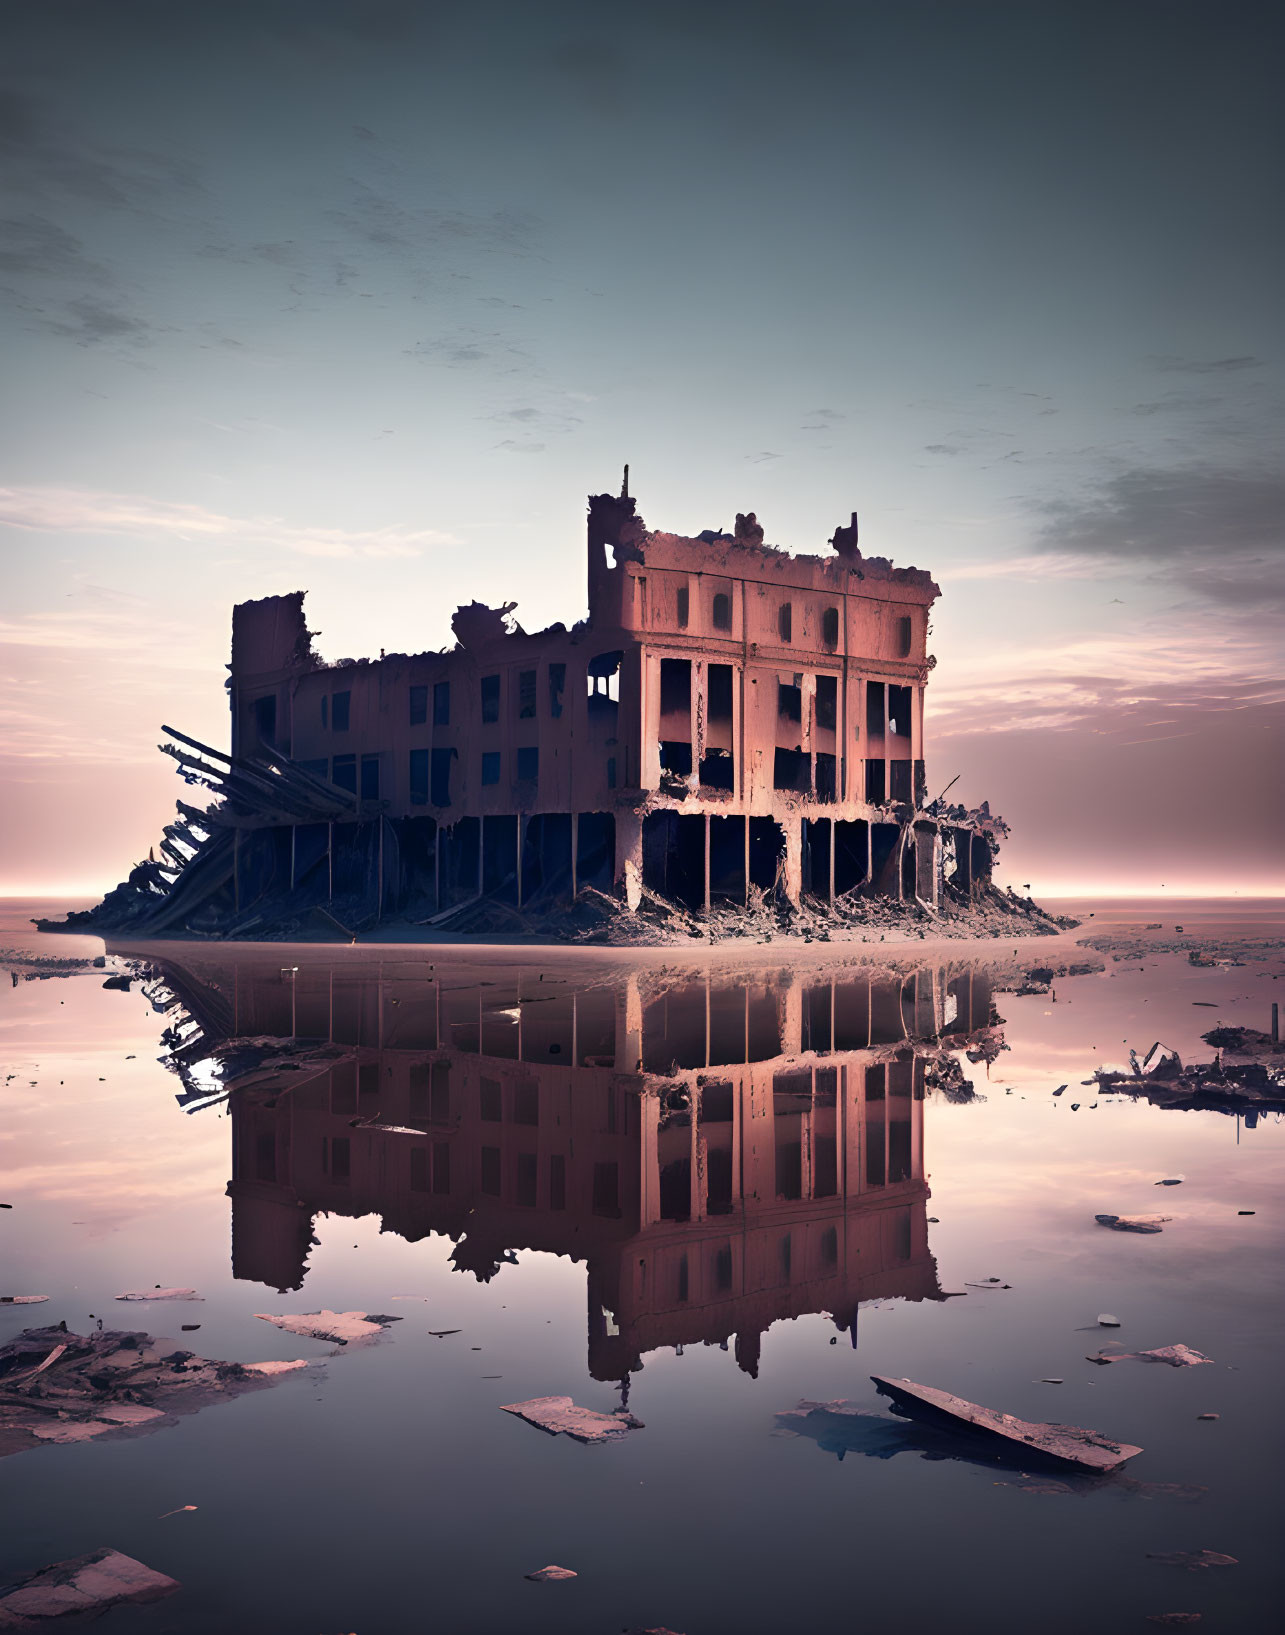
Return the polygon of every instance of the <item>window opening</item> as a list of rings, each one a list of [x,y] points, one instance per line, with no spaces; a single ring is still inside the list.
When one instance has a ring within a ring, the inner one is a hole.
[[[363,755],[361,759],[361,800],[378,800],[380,796],[380,768],[378,754]]]
[[[688,586],[683,586],[678,589],[676,594],[677,612],[677,623],[679,628],[686,629],[689,623],[689,609],[690,599]]]
[[[731,665],[709,664],[707,674],[707,718],[710,722],[731,721],[733,712],[733,669]]]
[[[816,679],[816,726],[822,730],[835,731],[837,724],[837,701],[838,677],[819,674]]]
[[[788,644],[792,643],[792,603],[785,602],[780,605],[778,616],[778,625],[781,643]]]
[[[712,605],[712,622],[714,630],[731,631],[732,626],[731,607],[730,596],[721,592],[714,595]]]
[[[533,781],[538,778],[539,766],[539,752],[538,747],[519,747],[517,751],[517,781]]]
[[[501,759],[500,752],[483,752],[481,762],[481,781],[483,785],[494,785],[500,782]]]
[[[357,789],[357,766],[355,754],[334,756],[333,760],[331,781],[338,787],[355,794]]]
[[[433,693],[433,725],[448,725],[450,721],[450,711],[451,685],[449,681],[443,681],[434,684]]]
[[[425,685],[412,685],[409,689],[409,724],[418,725],[427,723],[429,686]]]
[[[778,682],[778,716],[782,719],[797,723],[801,722],[802,675],[797,675],[791,684]]]
[[[409,798],[412,805],[426,805],[428,801],[429,785],[429,751],[425,749],[417,749],[410,752],[409,763]]]
[[[332,693],[331,711],[333,730],[338,731],[349,731],[351,694],[349,690]]]
[[[824,646],[833,649],[838,646],[839,638],[839,613],[837,607],[830,607],[823,610],[822,621],[822,642]]]
[[[452,763],[457,753],[454,748],[434,748],[431,752],[431,791],[430,795],[431,803],[436,806],[445,807],[451,805],[451,794],[450,790]]]
[[[549,663],[548,670],[549,704],[551,718],[560,718],[562,714],[566,672],[566,663]]]
[[[912,647],[912,622],[910,616],[903,616],[898,619],[897,624],[898,652],[900,657],[906,657],[910,655]]]
[[[520,719],[530,719],[536,717],[536,694],[537,674],[536,670],[519,671],[519,708],[518,713]]]

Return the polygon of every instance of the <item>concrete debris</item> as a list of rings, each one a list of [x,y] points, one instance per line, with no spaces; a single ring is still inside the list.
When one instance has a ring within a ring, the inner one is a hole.
[[[158,1286],[152,1290],[126,1292],[113,1297],[117,1300],[135,1302],[144,1301],[199,1301],[204,1299],[195,1290],[188,1288],[162,1288]]]
[[[1215,1421],[1219,1420],[1221,1416],[1217,1413],[1210,1412],[1208,1413],[1202,1413],[1196,1416],[1198,1421]]]
[[[1116,1231],[1143,1234],[1155,1234],[1162,1231],[1163,1224],[1171,1221],[1173,1217],[1159,1216],[1124,1216],[1109,1214],[1099,1214],[1094,1217],[1098,1224]]]
[[[1027,1456],[1034,1455],[1101,1474],[1112,1472],[1143,1451],[1141,1447],[1112,1441],[1096,1431],[1054,1423],[1030,1422],[978,1405],[944,1391],[902,1379],[871,1376],[880,1393],[891,1397],[895,1410],[909,1415],[926,1414],[936,1419],[956,1420],[962,1429],[994,1437],[1021,1450]]]
[[[1113,1363],[1126,1360],[1163,1363],[1175,1367],[1194,1366],[1214,1362],[1211,1358],[1190,1347],[1180,1344],[1132,1353],[1101,1353],[1086,1360],[1101,1363]]]
[[[1147,1552],[1147,1559],[1193,1571],[1199,1571],[1214,1567],[1227,1567],[1239,1564],[1236,1557],[1206,1549],[1193,1552],[1181,1552],[1165,1553]]]
[[[370,1341],[380,1337],[390,1324],[401,1319],[395,1316],[351,1311],[340,1313],[328,1310],[298,1315],[276,1315],[257,1313],[252,1315],[294,1335],[319,1339],[341,1345]]]
[[[1118,1327],[1122,1326],[1119,1318],[1109,1314],[1103,1313],[1098,1315],[1096,1320],[1099,1325],[1105,1327]]]
[[[549,1396],[501,1406],[502,1411],[513,1414],[552,1434],[564,1433],[583,1443],[598,1443],[620,1440],[632,1430],[643,1428],[643,1422],[623,1409],[609,1414],[578,1407],[569,1396]]]
[[[98,1614],[117,1604],[150,1602],[181,1588],[178,1582],[113,1549],[103,1548],[47,1567],[0,1593],[0,1628],[23,1629],[40,1627],[48,1619],[73,1614]]]
[[[13,1295],[0,1297],[0,1304],[10,1304],[21,1305],[43,1303],[47,1302],[50,1297],[46,1295]]]
[[[556,1565],[549,1565],[525,1575],[529,1581],[540,1582],[553,1582],[570,1580],[579,1576],[575,1571]]]
[[[277,1382],[284,1375],[308,1367],[304,1361],[274,1361],[252,1364],[207,1360],[144,1333],[102,1330],[83,1337],[60,1326],[27,1330],[0,1350],[0,1456],[24,1451],[43,1443],[83,1442],[111,1434],[136,1433],[175,1424],[175,1417]]]

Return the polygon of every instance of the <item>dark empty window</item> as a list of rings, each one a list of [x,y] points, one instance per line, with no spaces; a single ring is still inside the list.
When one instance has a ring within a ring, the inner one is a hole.
[[[774,789],[809,794],[811,787],[811,757],[801,751],[777,747],[774,754]]]
[[[361,799],[366,800],[378,800],[380,795],[380,771],[379,756],[375,755],[363,755],[361,759]]]
[[[910,721],[912,690],[908,687],[894,684],[888,684],[888,710],[889,720],[888,729],[891,734],[910,737]]]
[[[912,646],[912,622],[910,616],[902,616],[897,619],[897,639],[899,656],[905,657],[910,655]]]
[[[331,781],[338,787],[356,794],[357,784],[357,766],[355,754],[334,756]]]
[[[418,725],[427,723],[428,701],[428,685],[412,685],[409,689],[409,724]]]
[[[689,623],[689,590],[686,585],[678,589],[676,594],[677,614],[677,623],[679,628],[686,629]]]
[[[433,725],[448,725],[450,721],[450,701],[451,689],[449,681],[444,681],[433,684]]]
[[[883,736],[885,728],[885,684],[881,682],[868,682],[866,690],[867,735],[871,737]]]
[[[331,704],[331,715],[333,730],[338,731],[349,731],[351,694],[349,690],[333,692]]]
[[[321,723],[323,728],[327,727],[329,711],[329,695],[323,694],[320,701]]]
[[[499,1197],[501,1190],[501,1153],[498,1147],[483,1146],[480,1153],[480,1190],[483,1194]]]
[[[255,1168],[257,1181],[272,1182],[276,1180],[276,1145],[275,1136],[271,1131],[258,1134],[256,1141]]]
[[[481,718],[483,723],[494,723],[499,721],[500,679],[499,674],[481,677]]]
[[[891,776],[891,797],[893,801],[905,804],[911,803],[912,766],[910,761],[897,760],[890,762]]]
[[[822,616],[822,644],[831,649],[838,647],[839,637],[839,613],[837,608],[831,607],[824,610]]]
[[[788,644],[792,642],[792,603],[786,602],[781,604],[778,615],[778,625],[780,638],[783,643]]]
[[[731,721],[733,710],[733,669],[731,665],[709,664],[707,677],[708,689],[708,721]]]
[[[561,718],[566,675],[566,663],[550,663],[548,667],[548,678],[550,715],[554,718]]]
[[[276,721],[276,698],[274,694],[256,699],[253,703],[253,718],[255,734],[259,742],[271,747],[275,745]]]
[[[885,776],[886,764],[883,759],[867,759],[865,763],[866,772],[865,783],[865,797],[867,802],[874,804],[881,804],[886,798]]]
[[[433,805],[443,807],[451,805],[451,794],[450,790],[452,763],[457,752],[452,748],[434,748],[431,753],[431,763],[430,798]]]
[[[539,1088],[535,1082],[520,1082],[514,1086],[513,1097],[513,1123],[526,1126],[539,1126]]]
[[[818,801],[830,803],[837,801],[837,758],[833,753],[817,752],[815,766],[815,790]]]
[[[516,773],[518,781],[537,780],[539,770],[539,752],[538,747],[518,747],[516,759]]]
[[[526,670],[519,673],[519,718],[534,718],[536,714],[536,698],[537,672],[533,670]]]
[[[618,650],[597,655],[590,659],[587,668],[587,687],[588,707],[591,715],[605,714],[614,719],[619,699],[619,680],[623,653]]]
[[[661,670],[660,713],[662,717],[676,714],[690,716],[691,686],[691,665],[689,660],[661,659]]]
[[[794,722],[801,722],[801,676],[790,684],[778,683],[778,715],[782,719]]]
[[[430,1156],[428,1147],[412,1147],[409,1154],[410,1166],[409,1183],[411,1191],[426,1193],[430,1191]]]
[[[730,631],[732,627],[731,606],[730,597],[725,593],[718,593],[713,596],[712,607],[712,625],[715,630]]]
[[[618,1166],[616,1162],[600,1162],[593,1165],[593,1180],[592,1211],[597,1216],[618,1217],[620,1213],[619,1198],[619,1181]]]
[[[500,752],[483,752],[481,760],[481,781],[483,785],[494,785],[500,783],[501,757]]]
[[[502,1122],[502,1088],[499,1081],[482,1077],[480,1085],[480,1119],[486,1122]]]
[[[837,677],[820,675],[816,679],[816,724],[819,729],[835,731],[837,722]]]
[[[418,749],[410,751],[409,764],[409,802],[414,805],[427,805],[429,789],[429,752],[425,749]]]

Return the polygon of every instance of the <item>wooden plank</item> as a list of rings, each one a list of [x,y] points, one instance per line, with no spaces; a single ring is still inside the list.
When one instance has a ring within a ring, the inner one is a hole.
[[[945,1391],[901,1379],[871,1376],[879,1390],[910,1415],[923,1410],[933,1417],[950,1419],[975,1431],[993,1435],[1014,1446],[1060,1462],[1101,1473],[1113,1471],[1143,1451],[1141,1447],[1114,1442],[1096,1431],[1054,1423],[1030,1422],[970,1402]]]

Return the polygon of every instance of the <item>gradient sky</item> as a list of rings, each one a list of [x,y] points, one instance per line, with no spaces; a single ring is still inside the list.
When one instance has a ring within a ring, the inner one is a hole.
[[[1003,878],[1041,890],[1285,890],[1285,476],[1282,472],[1281,12],[1246,3],[655,4],[629,10],[595,5],[54,0],[8,8],[0,99],[0,282],[5,318],[0,444],[0,778],[0,891],[89,890],[114,883],[157,837],[183,788],[155,747],[161,722],[226,743],[224,679],[232,602],[302,587],[326,657],[444,646],[457,601],[516,599],[526,628],[584,615],[584,495],[617,486],[625,459],[647,524],[691,534],[754,508],[774,544],[821,553],[836,524],[859,509],[864,549],[933,570],[945,593],[934,614],[928,782],[990,804],[1015,824]]]

